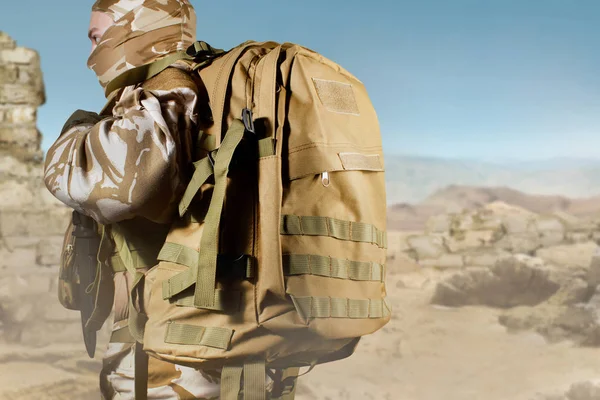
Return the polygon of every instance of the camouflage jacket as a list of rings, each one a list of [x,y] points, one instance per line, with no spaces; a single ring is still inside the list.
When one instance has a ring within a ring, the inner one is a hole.
[[[68,206],[93,218],[101,224],[109,224],[136,217],[141,217],[157,223],[169,223],[175,215],[179,198],[188,180],[187,167],[191,160],[191,148],[197,120],[198,89],[189,73],[178,68],[169,68],[140,85],[125,87],[113,107],[111,115],[101,117],[79,111],[74,114],[55,143],[50,148],[46,156],[44,179],[46,185],[53,195]]]

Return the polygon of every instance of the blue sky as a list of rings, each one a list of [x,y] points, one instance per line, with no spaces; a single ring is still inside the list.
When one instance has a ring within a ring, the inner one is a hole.
[[[590,0],[343,0],[192,1],[198,14],[198,38],[221,48],[229,48],[248,39],[297,42],[313,49],[342,65],[364,82],[378,113],[386,154],[410,154],[488,160],[560,157],[600,158],[600,1]],[[92,0],[62,0],[58,1],[20,0],[3,2],[0,18],[0,30],[8,32],[20,45],[37,49],[41,55],[48,100],[39,111],[39,127],[44,135],[43,149],[47,149],[72,111],[78,108],[97,110],[103,105],[104,98],[94,74],[85,66],[90,46],[86,36]]]

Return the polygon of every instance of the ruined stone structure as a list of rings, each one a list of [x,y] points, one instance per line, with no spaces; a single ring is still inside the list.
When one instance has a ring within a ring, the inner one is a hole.
[[[70,211],[50,195],[43,183],[43,153],[40,147],[41,135],[36,125],[38,107],[44,104],[45,96],[39,57],[36,51],[18,46],[7,34],[0,32],[0,399],[48,398],[71,398],[68,393],[83,393],[87,390],[96,391],[96,374],[91,372],[89,380],[73,373],[85,371],[86,358],[81,337],[79,313],[63,309],[57,299],[56,286],[63,237]],[[18,379],[32,372],[37,379]],[[90,368],[97,369],[99,360],[95,360]],[[34,391],[23,391],[28,388]]]

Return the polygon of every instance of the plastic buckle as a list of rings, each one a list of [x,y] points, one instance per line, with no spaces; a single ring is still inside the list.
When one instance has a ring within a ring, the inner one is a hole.
[[[214,170],[215,165],[215,161],[213,153],[217,154],[215,153],[219,150],[218,149],[214,149],[216,150],[209,151],[207,155],[208,159],[210,163]]]
[[[255,134],[255,128],[253,119],[253,115],[251,110],[245,107],[242,111],[242,120],[247,131],[252,133]]]

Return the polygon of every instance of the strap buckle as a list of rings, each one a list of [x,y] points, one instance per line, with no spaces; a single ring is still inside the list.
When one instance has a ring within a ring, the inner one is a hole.
[[[209,151],[207,155],[208,159],[210,163],[214,170],[215,164],[215,154],[217,153],[218,149],[214,149],[216,150]]]
[[[247,131],[253,134],[255,134],[255,127],[253,119],[253,114],[251,110],[245,107],[242,111],[242,120]]]

